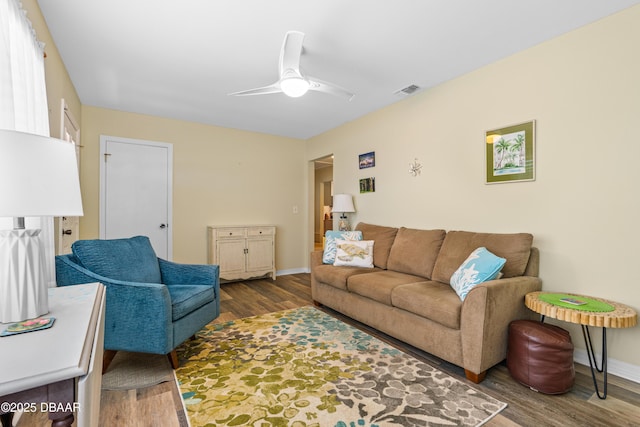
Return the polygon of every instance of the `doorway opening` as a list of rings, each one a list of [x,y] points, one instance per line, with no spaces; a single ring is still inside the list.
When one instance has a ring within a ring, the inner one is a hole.
[[[314,201],[313,205],[314,233],[314,250],[323,250],[323,238],[326,231],[333,229],[333,218],[331,213],[333,190],[333,154],[314,161]]]

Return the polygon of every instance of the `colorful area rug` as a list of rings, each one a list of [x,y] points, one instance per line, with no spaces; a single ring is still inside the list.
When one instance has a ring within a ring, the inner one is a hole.
[[[506,404],[495,399],[411,356],[313,307],[304,307],[205,327],[196,337],[179,348],[180,367],[176,374],[190,422],[193,427],[210,426],[289,426],[293,427],[420,426],[480,426],[505,408]]]

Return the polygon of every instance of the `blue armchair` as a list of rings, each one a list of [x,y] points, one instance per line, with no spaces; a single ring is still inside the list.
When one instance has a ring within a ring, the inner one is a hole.
[[[72,254],[56,256],[56,277],[58,286],[95,282],[103,283],[106,287],[105,346],[105,361],[107,365],[118,350],[159,354],[167,354],[174,369],[179,365],[175,348],[220,315],[219,270],[218,265],[192,265],[175,263],[157,258],[148,237],[138,236],[132,238],[107,240],[79,240],[72,245]]]

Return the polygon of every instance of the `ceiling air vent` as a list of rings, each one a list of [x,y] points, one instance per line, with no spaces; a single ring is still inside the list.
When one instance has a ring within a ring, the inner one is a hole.
[[[395,92],[394,94],[398,96],[408,96],[414,93],[420,89],[420,87],[414,84],[413,84],[406,87]]]

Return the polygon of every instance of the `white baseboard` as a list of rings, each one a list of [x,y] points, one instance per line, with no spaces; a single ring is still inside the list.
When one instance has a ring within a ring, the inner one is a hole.
[[[297,274],[304,273],[310,273],[310,272],[309,268],[298,268],[294,269],[282,270],[276,271],[276,275],[278,276],[285,275]]]
[[[614,359],[608,357],[607,362],[607,367],[608,373],[633,381],[640,383],[640,366],[634,365]],[[587,351],[582,349],[575,349],[574,354],[574,361],[584,365],[589,366],[589,361]],[[597,365],[600,367],[601,360],[601,354],[596,354]]]

